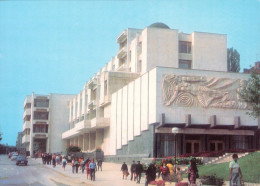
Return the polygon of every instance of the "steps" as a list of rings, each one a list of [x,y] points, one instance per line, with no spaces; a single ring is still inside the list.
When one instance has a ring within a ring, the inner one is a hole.
[[[232,161],[233,159],[232,157],[233,153],[226,153],[222,156],[218,157],[217,158],[212,160],[205,164],[205,165],[212,164],[217,164],[221,163],[228,162]],[[247,156],[249,153],[247,152],[245,153],[237,153],[238,157],[239,158]]]

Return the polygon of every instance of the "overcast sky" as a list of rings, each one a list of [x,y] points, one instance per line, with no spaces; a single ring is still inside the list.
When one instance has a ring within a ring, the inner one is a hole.
[[[116,41],[117,36],[126,28],[144,28],[155,22],[163,22],[173,29],[177,29],[185,33],[190,33],[194,31],[227,34],[228,47],[233,47],[239,51],[241,58],[241,69],[247,68],[260,58],[260,0],[254,0],[247,1],[233,0],[221,1],[217,0],[177,0],[173,1],[74,1],[48,1],[36,2],[0,1],[0,8],[0,130],[3,134],[2,143],[7,143],[11,145],[15,145],[18,131],[22,131],[23,121],[23,104],[25,97],[33,92],[40,94],[58,93],[77,94],[83,89],[84,83],[109,61],[111,57],[116,55],[118,48]]]

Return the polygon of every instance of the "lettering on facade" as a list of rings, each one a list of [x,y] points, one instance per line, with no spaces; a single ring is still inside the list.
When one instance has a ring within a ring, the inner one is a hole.
[[[163,101],[166,106],[173,104],[180,106],[190,107],[194,106],[198,107],[200,106],[204,108],[217,108],[240,109],[248,109],[248,104],[240,99],[238,92],[245,86],[248,84],[246,80],[213,77],[197,76],[173,75],[165,75],[162,81],[162,85]]]

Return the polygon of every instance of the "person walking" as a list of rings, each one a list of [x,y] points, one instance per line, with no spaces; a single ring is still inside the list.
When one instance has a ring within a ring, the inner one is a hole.
[[[121,170],[123,174],[123,180],[124,178],[125,176],[125,179],[127,179],[128,173],[128,167],[126,163],[124,161],[121,167]]]
[[[189,184],[191,184],[190,179],[190,172],[191,174],[190,169],[191,165],[191,161],[190,159],[187,171],[184,173],[188,174],[188,178]]]
[[[233,186],[241,186],[242,173],[240,167],[240,166],[237,160],[238,160],[238,156],[237,154],[233,154],[232,157],[234,159],[230,162],[229,167],[229,175],[230,185]]]
[[[196,186],[196,180],[199,176],[198,171],[195,160],[191,160],[191,165],[189,169],[191,170],[189,170],[190,172],[190,180],[191,186]]]
[[[102,170],[102,161],[103,160],[99,159],[97,164],[98,166],[98,172],[100,168],[101,172]]]
[[[171,160],[165,165],[169,168],[170,174],[171,175],[175,174],[174,173],[174,167],[172,161]]]
[[[65,158],[63,158],[62,161],[62,166],[65,172],[65,169],[67,162]]]
[[[86,166],[87,179],[91,178],[90,177],[90,171],[89,164],[91,163],[89,159],[89,162],[87,158],[86,163],[87,161]]]
[[[85,163],[84,158],[81,158],[80,165],[82,172],[83,173],[84,173],[85,167]]]
[[[131,182],[133,179],[133,177],[135,182],[136,178],[136,164],[134,160],[133,163],[132,162],[130,170],[131,172]]]
[[[163,166],[160,167],[160,172],[162,176],[162,178],[164,181],[168,179],[167,178],[170,173],[169,168],[167,167],[165,162],[163,162]]]
[[[78,173],[79,163],[78,158],[75,158],[74,164],[75,166],[76,173]]]
[[[177,174],[178,182],[177,180],[178,183],[182,181],[183,179],[182,175],[182,171],[181,171],[180,167],[177,167],[176,176]]]
[[[148,185],[151,181],[155,181],[156,177],[156,166],[155,168],[154,164],[151,163],[148,168],[146,172],[146,180],[145,185],[148,186]]]
[[[95,181],[95,177],[96,163],[94,162],[94,158],[89,165],[91,178],[91,181]]]
[[[136,168],[136,177],[137,183],[140,183],[141,179],[141,174],[143,171],[143,167],[140,163],[140,161],[137,161]]]
[[[73,175],[75,170],[75,165],[74,164],[75,160],[73,158],[71,162],[72,170]]]
[[[58,154],[56,157],[56,164],[59,165],[60,163],[60,159]]]
[[[55,153],[52,157],[52,163],[54,169],[56,166],[56,156]]]

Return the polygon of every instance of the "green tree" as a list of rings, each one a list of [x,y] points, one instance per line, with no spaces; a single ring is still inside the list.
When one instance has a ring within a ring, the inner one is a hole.
[[[240,55],[236,49],[233,49],[233,46],[232,48],[228,48],[227,51],[227,67],[228,71],[235,72],[239,72],[240,70]]]
[[[256,118],[260,117],[260,75],[258,74],[254,71],[252,71],[249,78],[247,86],[242,89],[239,93],[240,97],[246,102],[250,104],[250,108],[249,106],[250,111],[248,114],[253,117]]]
[[[66,151],[69,152],[80,152],[81,150],[81,148],[77,146],[71,145],[67,147]]]

